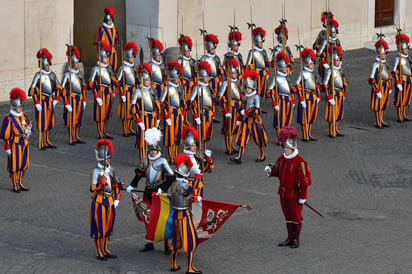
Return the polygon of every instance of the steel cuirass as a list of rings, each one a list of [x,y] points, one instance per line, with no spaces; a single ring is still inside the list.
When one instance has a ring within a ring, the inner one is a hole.
[[[249,109],[253,107],[257,108],[258,110],[260,107],[260,99],[258,94],[257,93],[250,96],[245,96],[246,98],[245,109]]]
[[[41,76],[42,93],[44,95],[51,96],[53,91],[53,86],[55,86],[59,84],[55,73],[53,72],[47,72],[43,71]],[[34,77],[31,87],[31,88],[35,88],[40,85],[39,84],[40,78],[40,74],[41,73],[37,72]]]
[[[135,72],[134,64],[131,64],[127,62],[124,62],[124,71],[125,85],[132,86],[132,87],[136,85],[136,70]],[[118,70],[116,80],[119,81],[123,78],[123,66],[120,66]]]
[[[211,70],[210,74],[208,75],[211,77],[216,78],[218,73],[218,70],[220,66],[220,58],[216,55],[210,56],[212,55],[206,54],[206,61],[210,64]],[[204,60],[204,56],[202,59]]]
[[[144,104],[144,108],[145,112],[151,112],[155,111],[156,105],[156,101],[157,97],[155,94],[155,90],[151,87],[144,87],[143,90]],[[137,104],[137,103],[141,104],[141,99],[142,94],[141,93],[141,89],[136,89],[133,96],[132,103],[133,104]],[[140,102],[138,102],[138,98],[139,100]]]
[[[208,84],[206,85],[199,84],[200,90],[199,96],[201,101],[200,105],[206,108],[210,108],[210,110],[213,106],[213,93],[209,85]],[[193,89],[189,100],[192,102],[192,101],[196,101],[197,99],[198,86],[195,86]]]
[[[116,177],[115,172],[115,170],[110,166],[106,168],[104,168],[101,164],[97,164],[99,165],[92,170],[91,179],[91,183],[92,185],[96,185],[100,180],[102,176],[105,176],[107,185],[105,186],[104,187],[104,192],[108,194],[111,194],[113,189],[113,183],[120,180]]]
[[[70,81],[70,76],[71,78],[71,92],[79,96],[82,92],[82,84],[84,83],[84,79],[83,75],[80,70],[76,71],[72,70],[71,75],[71,77],[69,71],[65,71],[62,82],[62,87],[67,89],[65,90],[69,91],[70,89],[69,83]]]
[[[235,101],[240,101],[240,88],[239,81],[235,80],[234,82],[233,78],[231,82],[232,97],[231,99]],[[225,96],[227,99],[228,97],[227,91],[228,87],[228,82],[226,79],[222,84],[218,93],[218,97]]]
[[[409,58],[408,56],[404,56],[402,55],[401,61],[401,65],[402,75],[405,76],[411,76],[411,67],[410,63]],[[399,61],[399,57],[398,55],[395,59],[395,63],[394,67],[396,68],[398,65]]]
[[[111,78],[113,74],[111,66],[105,65],[107,66],[102,66],[100,67],[101,75],[101,82],[103,86],[110,87],[111,85]],[[92,82],[97,81],[98,84],[99,82],[99,66],[95,66],[92,70],[91,75],[89,82]]]
[[[275,85],[277,82],[277,90],[279,94],[288,95],[290,95],[290,89],[289,78],[285,75],[280,75],[279,72],[278,73],[276,76],[271,78],[268,87],[268,89],[275,89],[276,86]]]
[[[316,77],[314,73],[314,71],[310,71],[304,68],[303,70],[304,86],[304,90],[315,91],[316,91]],[[296,84],[300,84],[301,82],[301,74],[300,72],[296,81]]]
[[[187,188],[188,190],[188,183],[190,182],[184,179],[177,178],[175,182],[173,184],[171,188],[171,197],[173,208],[178,210],[182,210],[186,209],[191,208],[192,202],[192,195],[188,193],[186,193]]]
[[[170,102],[170,106],[177,108],[181,107],[180,105],[181,101],[184,101],[184,92],[181,86],[179,85],[175,86],[170,83],[169,82],[169,86],[166,86],[163,90],[163,92],[160,99],[161,102],[167,102],[168,90],[169,92]]]
[[[145,160],[145,166],[144,171],[146,179],[146,186],[147,188],[157,190],[158,186],[162,184],[164,181],[165,175],[173,175],[174,173],[166,159],[162,157],[160,157],[154,160],[149,160],[147,157]]]
[[[375,61],[373,65],[372,66],[370,78],[375,78],[378,82],[380,78],[380,76],[379,74],[381,73],[382,81],[387,81],[389,80],[390,72],[386,62],[382,62],[381,72],[379,71],[380,63],[379,61]]]
[[[194,70],[194,66],[195,62],[193,58],[191,58],[183,57],[183,67],[182,65],[183,70],[183,74],[184,78],[188,79],[192,79],[192,74]],[[182,64],[182,59],[180,56],[178,59],[179,64]]]
[[[266,61],[268,60],[267,55],[265,50],[253,50],[255,64],[255,68],[258,69],[265,69],[266,67]],[[247,64],[252,64],[252,49],[249,53],[248,57]]]
[[[153,82],[157,84],[162,84],[163,82],[164,69],[164,65],[163,63],[157,64],[156,65],[153,61],[152,66],[152,72]]]

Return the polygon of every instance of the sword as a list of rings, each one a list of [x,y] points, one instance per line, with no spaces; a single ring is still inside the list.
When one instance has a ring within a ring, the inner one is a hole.
[[[323,218],[325,218],[322,214],[306,202],[303,204],[305,205],[318,215]]]

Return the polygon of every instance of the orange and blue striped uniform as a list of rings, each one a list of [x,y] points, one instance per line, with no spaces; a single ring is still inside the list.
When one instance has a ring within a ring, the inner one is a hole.
[[[132,106],[131,104],[134,91],[135,93],[136,87],[128,86],[124,89],[122,84],[120,84],[119,100],[117,116],[122,120],[123,130],[123,134],[126,136],[131,134],[135,134],[135,132],[132,127],[132,118],[133,120],[132,111]],[[123,96],[127,97],[125,102],[123,102],[121,98]]]
[[[246,147],[250,141],[250,137],[252,136],[256,144],[260,150],[260,154],[257,160],[261,160],[265,159],[265,155],[264,148],[267,143],[267,136],[260,113],[260,109],[259,105],[255,105],[250,107],[249,109],[244,109],[245,117],[239,117],[238,121],[242,121],[241,122],[236,139],[236,141],[239,146],[239,154],[235,157],[241,161]]]
[[[164,127],[163,145],[168,149],[169,159],[173,164],[175,158],[177,154],[177,150],[178,146],[182,143],[182,136],[184,120],[184,116],[185,116],[184,112],[183,107],[176,108],[176,107],[169,107],[166,101],[162,103],[163,107],[162,106],[163,112],[164,122],[163,129]],[[171,120],[171,125],[169,126],[166,122],[167,118]],[[184,106],[184,102],[182,98],[181,105]]]
[[[404,75],[405,71],[402,71],[402,75],[400,77],[400,71],[399,67],[401,62],[399,62],[399,56],[397,56],[395,62],[399,65],[395,67],[392,73],[395,81],[395,86],[394,99],[393,104],[395,105],[397,112],[397,121],[402,122],[408,118],[406,114],[406,106],[409,106],[411,104],[412,88],[412,76]],[[406,59],[406,62],[410,62],[408,58],[402,55],[402,59]],[[399,83],[402,87],[402,92],[398,87]]]
[[[371,90],[370,109],[374,112],[375,120],[375,127],[382,128],[385,123],[383,119],[384,110],[386,110],[389,104],[390,92],[392,89],[392,83],[391,85],[392,76],[389,72],[387,75],[388,77],[387,81],[379,78],[383,77],[379,75],[379,67],[381,62],[386,71],[389,71],[388,67],[385,60],[379,61],[379,56],[372,68],[371,76],[368,81],[371,86]],[[377,97],[379,92],[381,93],[381,98]]]
[[[219,102],[222,108],[223,118],[221,129],[221,133],[224,135],[225,141],[225,153],[229,153],[229,151],[237,150],[233,146],[233,142],[238,131],[239,126],[236,123],[236,122],[240,116],[239,110],[241,109],[241,101],[232,100],[230,105],[231,109],[231,113],[232,117],[230,119],[225,116],[226,113],[229,113],[229,104],[228,100],[226,96],[222,96],[219,98]],[[231,129],[231,131],[228,130]],[[232,146],[232,148],[229,147]]]
[[[299,96],[299,102],[297,110],[297,123],[301,125],[303,135],[303,139],[307,141],[313,138],[311,132],[313,124],[317,121],[318,108],[318,101],[321,97],[320,90],[320,86],[318,83],[316,86],[316,90],[312,91],[310,90],[302,89],[301,83],[296,86]],[[306,108],[303,108],[300,102],[306,102]],[[307,131],[306,129],[307,126]]]
[[[4,116],[3,122],[0,133],[0,138],[3,139],[4,145],[5,150],[11,150],[11,154],[8,155],[7,164],[7,168],[9,172],[13,184],[12,189],[16,191],[25,188],[22,182],[22,178],[24,175],[25,170],[29,167],[29,140],[22,138],[26,127],[21,123],[24,119],[26,126],[30,124],[30,121],[24,112],[19,116],[11,114]]]
[[[109,52],[108,61],[109,65],[112,67],[113,71],[116,71],[117,67],[117,52],[115,46],[118,42],[118,34],[116,26],[113,23],[113,27],[111,28],[104,25],[100,26],[96,32],[95,39],[96,42],[103,41],[107,41],[109,44],[111,48]]]
[[[328,102],[330,99],[334,99],[335,103],[335,128],[336,134],[340,134],[339,130],[338,129],[338,122],[342,120],[343,120],[344,114],[344,101],[346,97],[346,88],[347,84],[345,81],[344,85],[344,89],[335,89],[335,94],[333,98],[331,87],[325,86],[326,93],[325,114],[325,119],[329,124],[329,133],[328,131],[329,136],[333,136],[333,105]]]
[[[196,126],[196,130],[201,133],[202,141],[204,145],[205,150],[207,146],[207,142],[211,141],[213,137],[213,119],[216,115],[212,108],[203,107],[203,109],[201,109],[201,114],[199,115],[198,111],[197,102],[193,100],[190,104],[194,118],[200,118],[201,122],[202,123],[198,124],[194,121],[194,126]],[[214,101],[213,105],[215,105],[217,100],[215,101]]]

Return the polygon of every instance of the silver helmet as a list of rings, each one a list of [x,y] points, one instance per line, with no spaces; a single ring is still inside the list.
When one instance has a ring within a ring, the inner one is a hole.
[[[40,63],[42,67],[51,66],[52,64],[51,59],[52,61],[52,55],[50,53],[46,48],[41,48],[37,53],[37,57],[39,60],[38,64],[40,68]]]
[[[189,52],[190,52],[190,49],[187,43],[185,42],[183,42],[183,49],[184,53]]]
[[[157,57],[157,56],[161,55],[161,50],[160,52],[159,48],[155,47],[152,48],[152,53],[153,57]]]
[[[263,39],[260,33],[254,36],[254,43],[257,44],[261,42],[264,42],[265,41],[264,38]]]
[[[102,20],[106,23],[110,20],[114,21],[114,16],[115,12],[113,7],[111,6],[107,6],[104,10],[105,14],[104,16],[104,20]]]
[[[26,99],[26,95],[24,91],[19,88],[13,88],[10,93],[10,104],[12,109],[17,109],[15,108],[23,107],[23,103]]]
[[[250,78],[247,78],[245,82],[245,86],[249,88],[254,90],[257,89],[257,85],[256,81],[249,77]]]
[[[199,77],[200,79],[204,79],[204,78],[209,76],[210,70],[210,64],[206,61],[203,60],[198,63],[199,71]]]
[[[287,67],[287,64],[283,58],[276,61],[277,70],[278,69],[280,69],[281,70]]]
[[[174,80],[180,77],[179,70],[180,72],[180,64],[176,61],[170,61],[168,65],[168,74],[169,80]]]
[[[185,163],[180,164],[177,168],[176,166],[175,171],[176,174],[181,176],[184,177],[189,177],[190,173],[190,169],[188,167]]]
[[[216,45],[211,41],[209,40],[205,42],[206,50],[209,51],[212,49],[216,48]]]
[[[184,140],[184,149],[188,149],[194,144],[196,144],[197,138],[197,132],[193,127],[188,125],[189,126],[185,126],[183,130],[182,136]]]
[[[297,148],[297,138],[293,139],[294,138],[289,138],[284,142],[284,146],[289,147],[287,148],[293,149],[293,150]]]
[[[20,98],[18,98],[10,100],[11,109],[12,108],[14,109],[25,106],[23,104],[23,103]]]
[[[179,153],[175,158],[175,172],[178,177],[189,177],[190,173],[190,169],[191,169],[193,165],[191,160],[189,156],[183,153]]]
[[[281,128],[279,132],[278,141],[284,146],[294,150],[295,149],[297,148],[297,142],[298,134],[295,128],[291,126],[288,126]]]
[[[134,58],[135,56],[133,53],[134,49],[132,48],[128,48],[126,51],[125,49],[125,53],[124,58],[127,59]]]
[[[303,59],[303,64],[304,66],[308,66],[314,63],[312,60],[310,55],[309,55]]]
[[[100,162],[101,161],[103,161],[107,159],[110,159],[112,155],[110,152],[111,152],[110,146],[111,142],[110,144],[105,143],[101,143],[95,151],[96,156],[96,160]],[[105,140],[106,142],[110,142],[109,140]]]

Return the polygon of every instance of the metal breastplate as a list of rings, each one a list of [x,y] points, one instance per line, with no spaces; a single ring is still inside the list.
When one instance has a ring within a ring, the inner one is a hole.
[[[176,87],[169,86],[170,106],[171,105],[172,107],[179,108],[180,106],[180,102],[182,98],[182,95],[183,91],[180,86]]]
[[[102,85],[109,86],[111,86],[111,76],[109,70],[108,71],[107,67],[101,67],[101,81]]]
[[[211,108],[213,107],[213,103],[212,92],[210,89],[210,86],[206,86],[204,87],[200,86],[201,91],[200,92],[199,97],[200,95],[200,99],[203,105],[203,107]]]
[[[253,107],[260,108],[260,105],[259,96],[256,94],[252,96],[246,96],[246,100],[245,109],[249,109]]]
[[[216,59],[216,56],[214,57],[207,56],[206,59],[206,60],[210,65],[211,68],[210,77],[214,77],[215,78],[217,76],[218,66]]]
[[[234,81],[231,81],[231,85],[232,97],[231,99],[236,101],[240,101],[240,88],[239,83],[238,81],[232,82]],[[219,91],[218,96],[218,97],[225,96],[227,99],[228,97],[228,82],[226,79],[222,84]]]
[[[171,196],[172,204],[175,209],[180,209],[191,208],[192,200],[192,195],[182,195],[185,191],[180,182],[176,180],[173,184],[171,188]]]
[[[402,75],[409,76],[411,76],[411,68],[410,63],[408,57],[402,57],[401,59],[401,63]]]
[[[52,80],[50,78],[50,74],[48,75],[42,74],[42,90],[42,94],[52,95]]]
[[[278,91],[280,94],[289,95],[290,93],[290,86],[287,78],[286,77],[277,75],[276,79],[278,86]]]
[[[71,92],[75,94],[79,95],[82,93],[82,89],[83,77],[80,71],[80,70],[77,72],[73,72],[72,70],[71,77]],[[70,78],[70,73],[68,72],[66,72],[64,76],[63,85],[67,90],[69,92],[70,90],[68,84],[69,86]]]
[[[258,69],[265,69],[266,65],[265,63],[265,59],[263,53],[263,51],[254,51],[255,67]]]
[[[153,161],[149,161],[149,165],[147,166],[145,170],[146,182],[146,186],[149,188],[153,189],[157,187],[162,183],[163,183],[163,165],[165,160],[164,158],[160,158]]]
[[[305,71],[303,71],[304,83],[304,89],[306,90],[315,91],[316,89],[316,78],[313,72]]]
[[[136,83],[135,74],[134,68],[135,67],[124,64],[124,72],[125,84],[131,86],[135,86]]]
[[[163,73],[161,67],[158,65],[153,63],[152,66],[152,72],[153,82],[158,83],[156,84],[161,84],[163,81]]]
[[[335,89],[339,89],[340,90],[344,88],[344,85],[343,76],[340,69],[334,69],[334,85]]]
[[[192,77],[192,69],[191,65],[190,60],[183,59],[183,74],[186,79],[191,79]],[[181,65],[181,59],[180,57],[179,62]]]
[[[149,87],[148,89],[144,88],[143,97],[144,95],[144,105],[145,111],[153,112],[155,109],[156,104],[155,103],[155,98],[153,94],[151,93]],[[140,92],[136,94],[138,94],[139,98],[141,98],[141,91],[139,90],[136,90],[137,93],[138,91]]]
[[[92,184],[96,185],[104,175],[105,174],[104,169],[100,167],[97,167],[93,169],[92,176],[91,184]],[[107,185],[105,186],[104,187],[104,192],[109,193],[113,192],[112,191],[112,186],[113,182],[112,181],[113,179],[110,172],[106,172],[106,181]]]
[[[386,63],[382,63],[382,67],[381,74],[382,81],[388,81],[389,79],[390,73],[389,68]],[[380,78],[379,66],[380,68],[380,62],[375,62],[372,67],[373,78],[374,77],[378,82]]]

